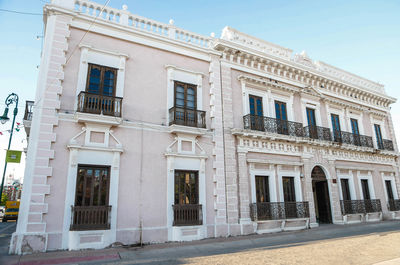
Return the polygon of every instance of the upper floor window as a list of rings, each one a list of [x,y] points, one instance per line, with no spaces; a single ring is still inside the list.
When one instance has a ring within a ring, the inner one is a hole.
[[[383,141],[380,125],[376,124],[374,124],[374,126],[376,137],[378,149],[384,149]]]
[[[275,105],[276,119],[283,120],[287,121],[287,112],[286,103],[278,101],[275,101]]]
[[[253,115],[259,116],[263,116],[262,98],[257,96],[251,95],[249,95],[249,100],[250,114]]]
[[[352,132],[354,135],[358,135],[360,134],[359,130],[358,121],[355,119],[352,118],[350,119]]]
[[[332,127],[334,139],[334,141],[339,142],[341,141],[341,132],[339,116],[335,114],[331,114]]]
[[[315,110],[311,108],[306,108],[307,117],[308,125],[311,126],[316,126]]]
[[[184,83],[175,81],[175,99],[174,101],[175,107],[180,108],[195,110],[197,109],[197,103],[196,86],[191,84]]]
[[[86,88],[86,92],[93,94],[107,96],[115,96],[116,86],[117,73],[117,69],[93,64],[89,64],[88,71],[88,76]]]

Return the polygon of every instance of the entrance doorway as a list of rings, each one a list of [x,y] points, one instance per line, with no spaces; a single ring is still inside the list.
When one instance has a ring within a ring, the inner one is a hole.
[[[317,166],[312,170],[311,176],[312,178],[312,185],[315,205],[316,217],[318,223],[332,223],[332,219],[330,203],[329,193],[327,180],[324,172],[321,167]]]

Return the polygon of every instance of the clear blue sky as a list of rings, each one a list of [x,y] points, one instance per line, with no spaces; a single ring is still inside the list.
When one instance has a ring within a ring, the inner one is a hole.
[[[367,0],[361,1],[309,1],[305,0],[295,1],[231,1],[180,1],[176,0],[162,1],[131,1],[111,0],[109,6],[120,8],[127,3],[129,12],[167,23],[170,18],[174,19],[177,26],[199,33],[207,35],[214,31],[218,37],[223,27],[228,25],[246,33],[291,49],[298,53],[305,49],[312,60],[319,60],[367,78],[384,84],[389,95],[400,98],[399,80],[400,44],[400,0],[371,1]],[[21,97],[18,121],[22,120],[25,99],[34,99],[38,71],[36,67],[39,63],[40,57],[41,41],[36,40],[36,35],[42,35],[43,22],[41,16],[19,15],[0,11],[0,32],[2,37],[0,43],[0,78],[1,82],[0,113],[4,108],[4,99],[8,93],[15,92]],[[8,9],[27,12],[41,13],[45,0],[0,0],[0,9]],[[400,139],[400,102],[392,105],[392,113],[397,132],[397,139]],[[2,169],[3,154],[8,140],[8,133],[0,137],[0,168]],[[23,133],[18,133],[13,143],[15,149],[22,148],[21,142],[24,137]],[[0,125],[0,131],[8,129],[8,125]],[[105,0],[96,0],[100,3],[105,3]]]

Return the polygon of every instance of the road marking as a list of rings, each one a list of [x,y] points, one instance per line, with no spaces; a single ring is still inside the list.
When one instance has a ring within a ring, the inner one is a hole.
[[[14,225],[7,226],[4,228],[0,230],[0,232],[2,232],[12,227],[16,226],[16,223],[12,224]]]

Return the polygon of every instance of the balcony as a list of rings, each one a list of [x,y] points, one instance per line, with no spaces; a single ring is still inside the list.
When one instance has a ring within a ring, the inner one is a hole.
[[[334,142],[343,143],[357,146],[368,147],[373,148],[373,142],[372,137],[363,135],[357,134],[341,131],[336,131],[333,133],[334,137],[333,138]]]
[[[100,95],[90,93],[82,91],[78,96],[78,103],[77,112],[87,113],[94,114],[98,114],[116,117],[121,117],[122,101],[122,97],[116,97]]]
[[[203,218],[202,211],[202,205],[198,204],[174,204],[176,205],[172,205],[173,209],[174,217],[173,226],[185,226],[202,225],[203,223],[202,216]]]
[[[304,127],[304,137],[308,137],[308,138],[321,140],[328,141],[332,141],[332,138],[330,129],[328,128],[312,125]]]
[[[286,219],[305,218],[309,218],[309,206],[308,202],[264,202],[260,203],[254,203],[250,204],[250,215],[252,220],[254,221],[277,220]]]
[[[173,107],[169,109],[169,125],[173,125],[173,124],[192,127],[202,128],[206,128],[206,124],[205,117],[206,112],[198,110],[183,108],[175,107]]]
[[[389,211],[400,211],[400,199],[395,200],[393,199],[391,200],[389,200],[388,203],[388,207]]]
[[[248,129],[260,131],[264,131],[268,132],[299,137],[303,137],[303,129],[301,123],[283,120],[273,118],[248,114],[243,117],[244,129]]]
[[[377,145],[378,149],[383,150],[394,151],[394,149],[393,142],[390,140],[384,139],[380,141],[377,141]]]
[[[110,229],[111,206],[71,206],[72,213],[71,216],[71,220],[70,231],[96,230],[103,230]]]
[[[379,199],[376,199],[372,200],[340,200],[341,206],[342,215],[355,214],[360,214],[373,213],[380,212],[382,211],[381,207],[381,203]]]
[[[26,101],[25,110],[24,119],[22,120],[27,121],[32,121],[33,109],[34,101]]]

